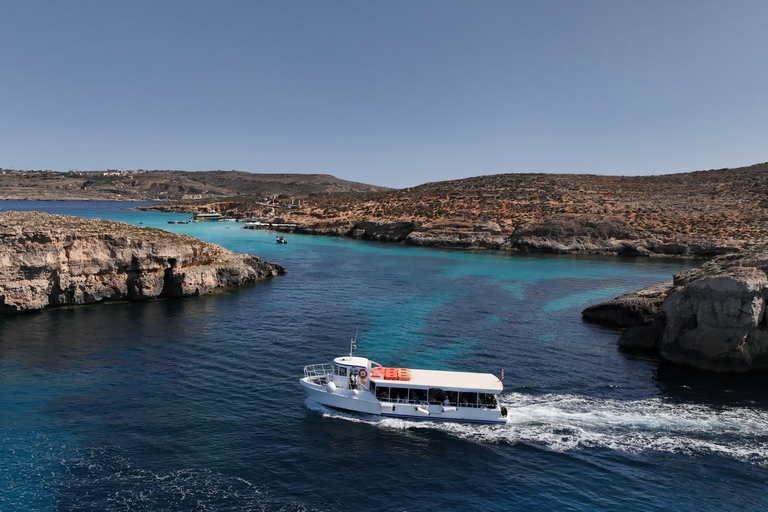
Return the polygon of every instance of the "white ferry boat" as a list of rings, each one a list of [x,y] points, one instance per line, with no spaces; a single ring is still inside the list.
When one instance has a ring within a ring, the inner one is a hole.
[[[337,409],[390,417],[485,423],[506,423],[507,409],[499,404],[497,396],[503,389],[501,378],[485,373],[479,373],[384,367],[366,358],[354,356],[350,350],[350,356],[337,357],[329,364],[317,364],[306,366],[300,382],[312,400],[326,406]]]

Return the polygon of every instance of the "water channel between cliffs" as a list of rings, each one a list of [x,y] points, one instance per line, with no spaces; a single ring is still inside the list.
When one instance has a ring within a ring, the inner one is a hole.
[[[244,230],[236,223],[166,224],[189,216],[118,210],[112,203],[17,203],[20,207],[118,220],[190,234],[238,252],[248,252],[287,267],[287,275],[208,297],[57,309],[27,316],[0,318],[0,465],[0,509],[180,509],[353,510],[376,495],[382,510],[447,510],[459,503],[468,510],[508,509],[647,510],[758,509],[765,505],[764,490],[768,475],[768,401],[749,378],[721,378],[680,371],[651,358],[624,354],[616,349],[617,332],[582,322],[580,312],[587,305],[664,280],[692,265],[690,261],[577,257],[438,250],[324,237],[288,236],[289,244],[275,244],[274,233]],[[511,412],[506,426],[474,426],[388,420],[329,411],[306,401],[297,382],[305,364],[325,362],[348,349],[348,341],[359,327],[359,353],[387,365],[506,373],[501,401]],[[339,467],[352,476],[339,479]]]

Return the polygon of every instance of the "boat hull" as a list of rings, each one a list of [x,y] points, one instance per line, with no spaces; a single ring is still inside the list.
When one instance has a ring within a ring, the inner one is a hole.
[[[330,392],[326,386],[317,384],[306,378],[300,381],[310,399],[320,404],[334,409],[402,419],[409,419],[492,424],[505,424],[507,419],[500,417],[500,410],[488,408],[448,407],[433,404],[429,405],[382,402],[378,401],[372,394],[364,390],[338,389]]]
[[[506,424],[506,419],[502,418],[498,418],[498,412],[493,412],[490,414],[468,414],[464,412],[453,414],[446,412],[440,412],[428,415],[419,413],[418,411],[412,413],[408,410],[408,406],[397,406],[393,412],[382,412],[381,416],[408,419],[413,419],[456,422],[481,423],[486,424]],[[402,414],[396,411],[403,409]]]
[[[380,404],[370,393],[361,390],[341,389],[331,392],[324,386],[316,384],[303,378],[300,382],[311,399],[320,404],[337,409],[370,414],[381,415],[381,409]]]

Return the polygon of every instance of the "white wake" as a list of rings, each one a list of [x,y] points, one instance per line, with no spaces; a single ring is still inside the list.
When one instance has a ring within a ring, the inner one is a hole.
[[[650,399],[633,401],[554,394],[535,396],[518,393],[504,393],[500,401],[508,410],[507,425],[485,425],[397,419],[337,412],[307,400],[307,406],[326,415],[350,421],[370,423],[384,428],[401,429],[439,429],[459,438],[485,443],[524,443],[542,446],[553,451],[569,451],[590,448],[602,448],[633,453],[651,450],[692,455],[715,454],[768,467],[768,411],[746,407],[717,407],[705,405],[666,402],[662,399]]]

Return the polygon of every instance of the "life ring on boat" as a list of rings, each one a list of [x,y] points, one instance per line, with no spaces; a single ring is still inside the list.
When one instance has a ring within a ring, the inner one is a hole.
[[[367,370],[365,369],[361,369],[358,373],[359,376],[363,379],[367,378],[368,374]]]

